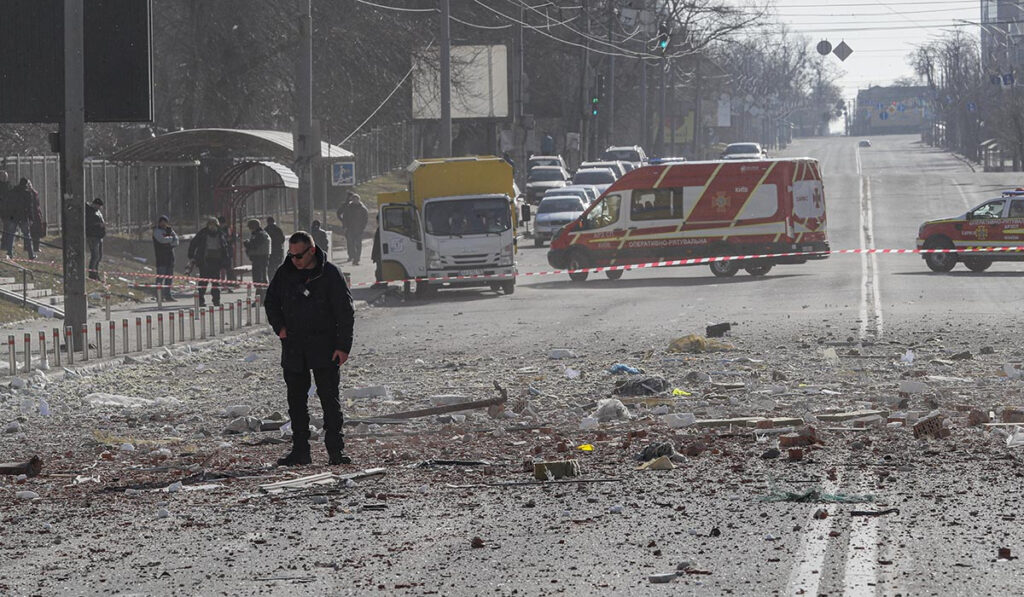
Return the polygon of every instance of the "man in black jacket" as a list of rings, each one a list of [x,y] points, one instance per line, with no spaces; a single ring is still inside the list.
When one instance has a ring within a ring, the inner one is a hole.
[[[354,314],[351,295],[341,271],[329,261],[307,232],[298,231],[289,238],[289,252],[285,262],[278,270],[267,291],[265,306],[268,321],[281,340],[282,350],[281,362],[284,372],[293,437],[292,451],[277,461],[280,466],[291,466],[311,463],[309,440],[309,415],[307,405],[312,370],[324,414],[325,443],[331,465],[351,463],[345,454],[342,430],[343,420],[339,396],[339,367],[348,360],[353,340]]]
[[[191,264],[198,267],[200,277],[208,279],[198,282],[199,300],[200,307],[205,305],[205,294],[207,285],[211,285],[211,293],[214,306],[220,306],[220,283],[213,280],[219,280],[223,278],[223,272],[230,263],[230,251],[227,236],[222,230],[219,221],[212,217],[207,220],[207,226],[198,232],[189,244],[188,255]]]
[[[179,238],[170,226],[168,216],[160,215],[157,225],[153,230],[152,236],[154,247],[156,272],[158,276],[156,280],[156,291],[162,294],[164,301],[175,301],[171,293],[171,288],[173,280],[175,255],[173,249],[179,245]]]
[[[106,233],[106,224],[101,210],[104,204],[102,198],[97,198],[85,209],[85,232],[90,255],[88,267],[88,277],[97,280],[101,280],[99,269],[103,253],[103,239]]]
[[[276,223],[274,217],[268,216],[266,219],[266,225],[264,229],[270,237],[271,243],[268,271],[269,277],[272,278],[277,269],[282,263],[284,256],[284,250],[285,236],[282,230]]]

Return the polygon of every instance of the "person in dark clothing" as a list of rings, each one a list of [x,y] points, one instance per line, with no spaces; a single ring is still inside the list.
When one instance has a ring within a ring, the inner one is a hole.
[[[357,266],[361,257],[362,241],[362,236],[368,221],[368,211],[358,194],[350,191],[346,197],[346,201],[339,209],[337,214],[343,225],[348,254],[348,260]]]
[[[339,367],[348,360],[353,341],[354,311],[350,291],[340,270],[330,262],[308,233],[301,231],[290,236],[287,260],[278,270],[268,289],[265,304],[267,320],[280,339],[282,348],[281,364],[284,372],[293,437],[293,444],[290,452],[277,461],[280,466],[310,464],[308,397],[312,370],[324,415],[325,443],[331,465],[351,463],[351,459],[344,454],[343,418],[339,396]]]
[[[179,238],[170,226],[168,216],[161,215],[152,233],[154,248],[156,272],[158,276],[156,279],[157,291],[161,293],[164,301],[175,301],[171,293],[172,277],[174,273],[174,248],[179,245]]]
[[[90,258],[87,271],[90,278],[97,280],[101,280],[99,269],[103,253],[103,239],[106,233],[106,224],[101,210],[104,204],[102,198],[97,198],[85,209],[85,227],[86,239],[90,254]]]
[[[260,225],[259,219],[251,219],[246,223],[250,233],[250,238],[244,242],[244,247],[252,266],[252,279],[253,283],[262,285],[255,288],[262,297],[266,291],[264,286],[267,282],[268,264],[271,247],[271,239],[269,235]]]
[[[24,246],[29,259],[35,259],[35,253],[33,245],[30,224],[33,201],[33,197],[28,178],[21,178],[18,185],[4,194],[3,203],[0,207],[3,211],[4,222],[3,236],[0,242],[8,257],[13,258],[13,248],[15,237],[19,232],[24,240]]]
[[[311,227],[309,233],[317,247],[321,249],[330,261],[330,252],[329,241],[326,233],[322,228],[319,220],[312,220]]]
[[[373,244],[371,252],[371,259],[375,266],[374,272],[375,280],[375,286],[387,286],[387,283],[383,279],[382,260],[381,247],[380,228],[378,225],[373,238]]]
[[[268,272],[269,276],[273,276],[277,269],[282,263],[284,255],[284,250],[285,236],[281,228],[275,224],[275,219],[271,216],[266,217],[266,225],[264,229],[270,237],[271,243]]]
[[[199,301],[200,306],[204,306],[207,286],[211,286],[211,294],[214,306],[220,306],[220,284],[217,280],[223,279],[224,270],[230,262],[229,247],[227,236],[223,231],[217,218],[212,217],[208,219],[206,227],[199,231],[189,244],[188,255],[191,264],[198,267],[200,277],[209,279],[198,282]]]
[[[40,251],[40,245],[42,237],[46,234],[47,225],[43,218],[38,193],[33,186],[30,180],[28,182],[28,188],[32,196],[30,227],[33,251],[37,256]]]

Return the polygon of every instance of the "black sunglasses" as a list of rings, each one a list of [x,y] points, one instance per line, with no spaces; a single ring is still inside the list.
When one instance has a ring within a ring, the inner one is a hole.
[[[308,248],[299,253],[290,253],[286,254],[286,258],[297,259],[301,258],[313,247],[306,247]]]

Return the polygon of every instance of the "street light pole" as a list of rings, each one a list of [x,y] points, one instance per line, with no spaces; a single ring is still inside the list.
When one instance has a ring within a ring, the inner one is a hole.
[[[320,153],[319,139],[313,139],[312,108],[312,27],[311,0],[300,0],[300,38],[296,93],[297,141],[294,148],[299,180],[298,197],[297,229],[304,229],[310,225],[314,211],[312,187],[312,157]]]
[[[65,324],[74,331],[70,340],[75,349],[81,348],[87,340],[80,332],[86,321],[87,307],[85,288],[85,263],[84,126],[85,112],[84,89],[84,0],[64,0],[64,113],[61,125],[62,161],[62,187],[63,268]]]
[[[441,37],[440,60],[440,89],[441,149],[442,157],[452,157],[452,128],[451,105],[451,66],[450,51],[451,47],[450,30],[450,0],[441,0]]]

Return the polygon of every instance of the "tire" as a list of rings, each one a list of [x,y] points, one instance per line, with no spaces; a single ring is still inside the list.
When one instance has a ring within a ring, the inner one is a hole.
[[[606,277],[611,280],[617,280],[621,278],[625,270],[607,270],[603,273],[605,273]]]
[[[422,298],[424,299],[432,297],[436,295],[439,288],[426,282],[417,281],[415,291],[417,298]]]
[[[717,277],[726,278],[734,276],[739,270],[739,264],[735,261],[715,261],[708,264],[713,274]]]
[[[498,282],[492,282],[488,284],[491,291],[497,292],[501,290],[502,288],[502,283]]]
[[[959,259],[957,253],[927,253],[924,258],[927,266],[934,272],[943,273],[951,271],[955,266]],[[925,249],[951,249],[955,247],[949,239],[942,237],[927,240],[924,246]]]
[[[962,259],[963,264],[971,271],[980,273],[985,271],[992,265],[993,261],[989,259],[974,257],[966,257]]]
[[[538,237],[534,237],[534,246],[537,247],[544,247],[544,240]]]
[[[576,250],[570,254],[567,265],[567,269],[571,270],[578,269],[585,269],[590,267],[589,261],[581,251]],[[570,272],[569,275],[571,280],[575,282],[584,282],[588,277],[588,272]]]
[[[515,289],[515,279],[510,281],[505,281],[501,283],[501,287],[505,295],[510,295],[514,293]]]
[[[749,265],[744,268],[747,273],[752,276],[764,276],[772,269],[774,264],[768,263],[761,264],[753,264]]]

